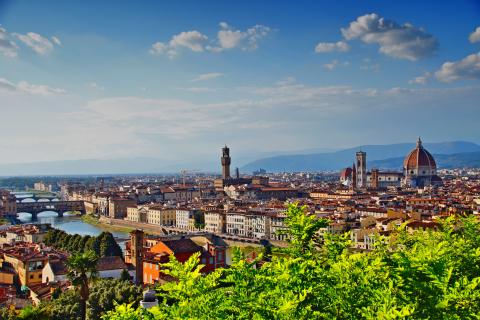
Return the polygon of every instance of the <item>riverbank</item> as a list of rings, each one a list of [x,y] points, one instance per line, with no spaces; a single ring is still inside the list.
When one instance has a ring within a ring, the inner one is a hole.
[[[102,216],[98,218],[90,216],[93,220],[92,221],[96,226],[108,228],[115,228],[115,230],[122,230],[125,232],[129,232],[135,229],[140,229],[148,234],[165,236],[164,235],[168,234],[168,228],[150,224],[109,218]],[[232,237],[225,237],[219,236],[222,237],[229,247],[234,247],[247,248],[252,248],[252,252],[258,248],[263,248],[263,245],[259,243],[258,239],[231,239]],[[277,247],[284,248],[288,246],[288,242],[282,241],[270,240],[270,245]],[[90,218],[85,218],[85,222],[90,223]],[[89,216],[88,214],[83,217]]]
[[[105,230],[106,231],[113,231],[120,232],[129,233],[135,229],[127,226],[112,225],[114,224],[105,223],[98,218],[94,216],[89,214],[84,214],[81,218],[82,221],[88,224],[90,224]]]

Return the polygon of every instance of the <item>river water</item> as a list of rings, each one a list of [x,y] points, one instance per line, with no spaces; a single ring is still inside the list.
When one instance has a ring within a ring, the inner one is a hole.
[[[51,211],[46,211],[39,214],[36,221],[32,221],[31,214],[27,213],[18,213],[18,219],[25,223],[49,223],[53,227],[57,229],[62,230],[69,234],[78,234],[83,236],[87,235],[94,236],[98,236],[102,231],[110,231],[124,251],[125,249],[125,242],[130,236],[127,232],[104,230],[100,225],[98,226],[89,224],[81,220],[81,217],[75,214],[64,213],[63,217],[58,217],[58,213]],[[231,260],[232,249],[230,246],[227,250],[227,263],[230,264]],[[25,202],[29,202],[30,199],[26,199]]]
[[[54,228],[62,230],[70,234],[75,234],[95,236],[99,235],[104,230],[100,227],[83,222],[79,216],[65,213],[63,217],[58,217],[58,213],[50,211],[46,211],[39,214],[36,221],[32,221],[30,213],[18,213],[18,219],[25,223],[47,223],[51,224]],[[114,237],[124,239],[129,237],[129,234],[125,232],[115,231],[110,231]]]

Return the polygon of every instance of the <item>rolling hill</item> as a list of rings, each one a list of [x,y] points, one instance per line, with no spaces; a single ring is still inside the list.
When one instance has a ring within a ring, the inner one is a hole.
[[[333,152],[325,153],[286,155],[264,158],[251,162],[240,168],[244,172],[251,172],[260,168],[265,169],[270,172],[283,172],[337,170],[349,166],[353,163],[355,156],[355,152],[361,150],[367,152],[367,161],[389,160],[384,164],[395,168],[400,162],[400,168],[405,155],[415,147],[415,143],[398,143],[400,144],[380,145],[365,145]],[[467,160],[470,156],[465,156],[447,157],[450,155],[480,152],[480,145],[471,142],[463,141],[451,141],[453,142],[430,143],[424,143],[424,147],[432,154],[440,154],[442,159],[444,155],[449,166],[456,166],[455,159],[458,159],[458,165],[472,161],[475,163],[475,156],[472,154],[472,160]],[[439,166],[442,163],[439,158]],[[379,163],[374,165],[381,167]],[[460,158],[465,159],[460,162]]]

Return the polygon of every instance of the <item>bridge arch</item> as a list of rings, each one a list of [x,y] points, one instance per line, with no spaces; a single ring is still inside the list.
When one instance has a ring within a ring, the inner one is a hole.
[[[25,202],[17,203],[17,213],[22,212],[28,213],[32,215],[32,220],[35,220],[40,213],[48,211],[52,211],[57,213],[60,218],[64,213],[69,212],[80,212],[80,214],[85,214],[85,209],[83,201],[53,201],[55,202],[47,201],[38,201],[36,202]]]

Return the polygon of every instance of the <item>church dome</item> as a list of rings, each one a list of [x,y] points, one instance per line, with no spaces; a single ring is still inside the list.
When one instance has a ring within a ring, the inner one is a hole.
[[[436,169],[436,163],[433,157],[427,150],[423,148],[422,143],[419,137],[416,148],[411,151],[406,157],[404,161],[404,169],[408,171],[409,170],[418,170],[419,167],[427,167],[431,169]]]

